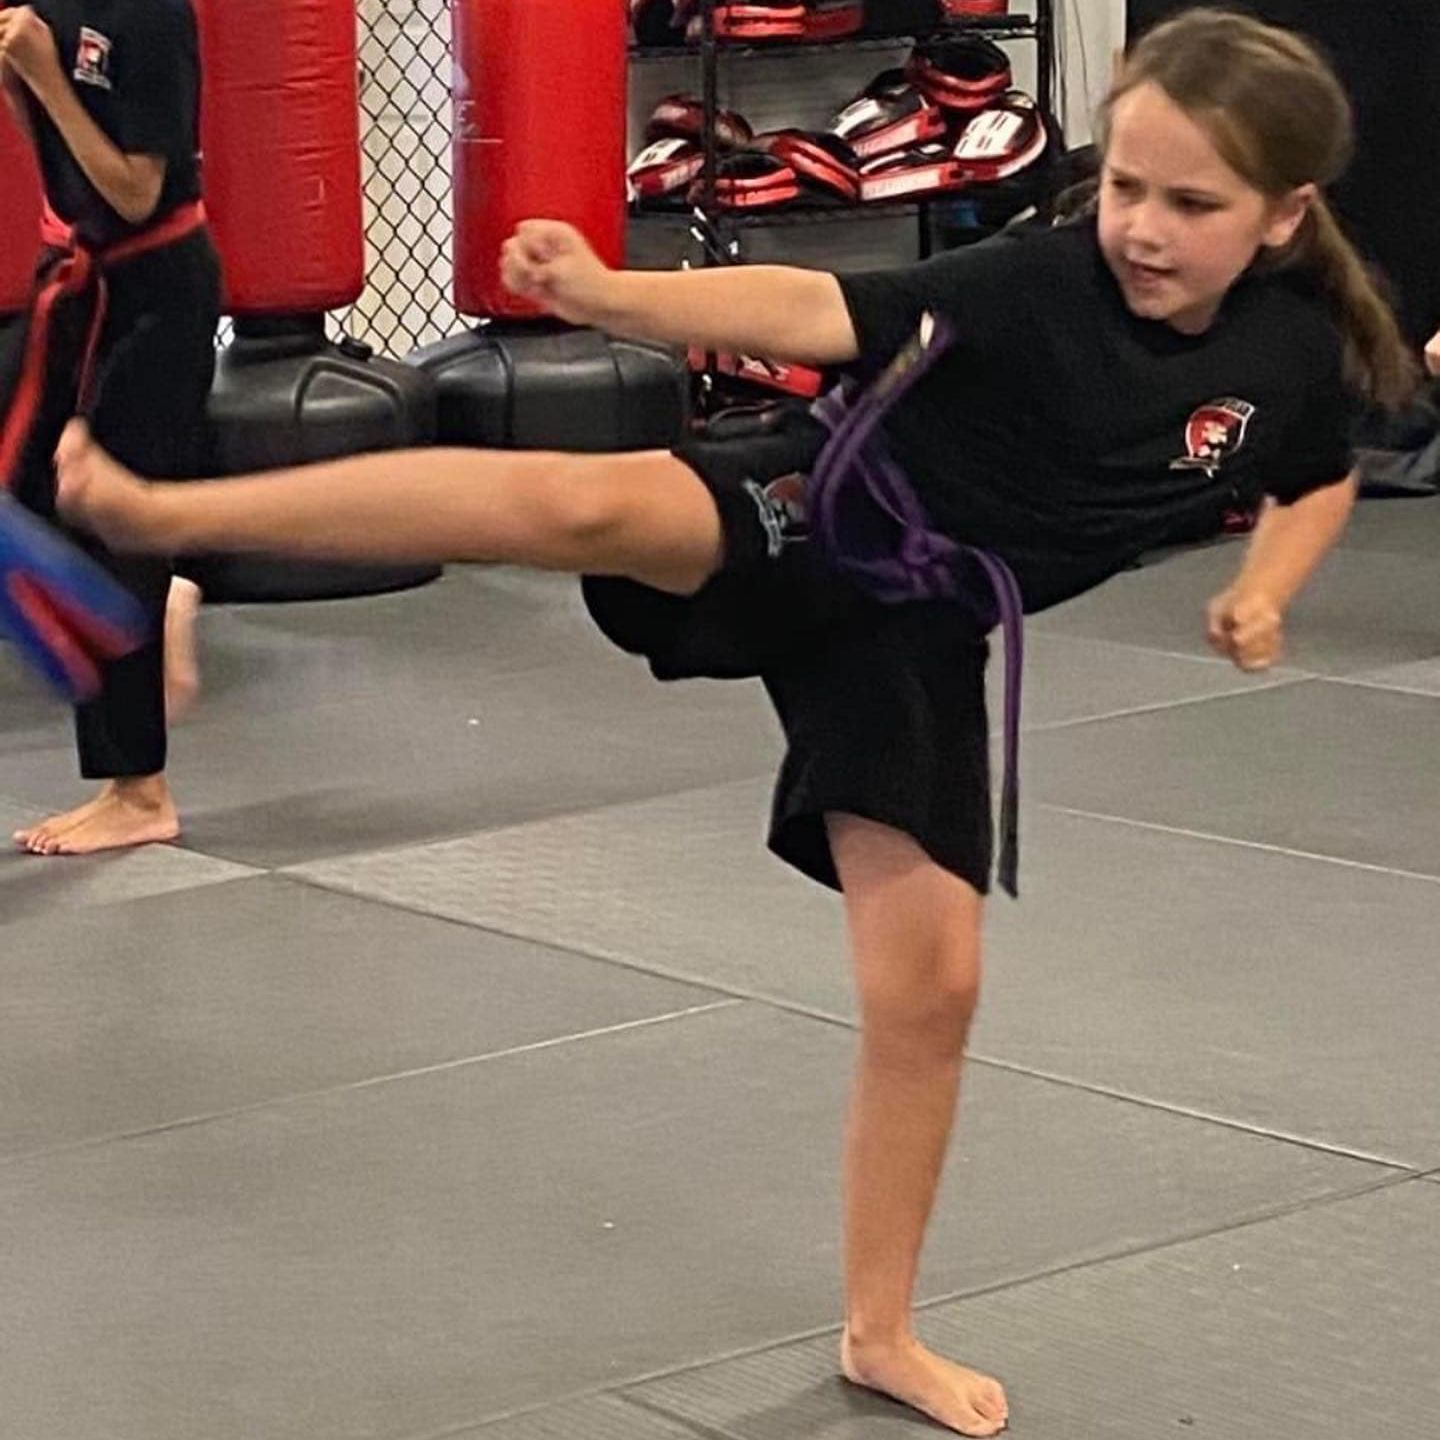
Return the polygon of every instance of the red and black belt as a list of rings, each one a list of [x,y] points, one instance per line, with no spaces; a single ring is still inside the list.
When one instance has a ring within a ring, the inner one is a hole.
[[[43,399],[56,309],[64,301],[93,295],[93,306],[77,371],[77,412],[86,411],[92,399],[96,355],[108,308],[109,296],[108,273],[130,261],[180,242],[202,228],[207,223],[203,202],[195,201],[181,205],[143,231],[104,247],[89,247],[46,206],[41,225],[41,242],[60,255],[45,271],[31,300],[26,338],[18,383],[0,429],[0,489],[14,489],[20,463]]]

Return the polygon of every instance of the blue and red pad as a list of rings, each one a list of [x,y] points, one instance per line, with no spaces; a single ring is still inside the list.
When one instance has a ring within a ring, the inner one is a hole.
[[[91,699],[100,690],[102,666],[142,646],[150,628],[142,605],[94,561],[0,490],[0,639],[12,642],[26,663],[71,703]]]

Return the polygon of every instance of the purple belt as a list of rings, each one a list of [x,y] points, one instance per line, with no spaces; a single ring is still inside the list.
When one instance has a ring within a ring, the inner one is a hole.
[[[968,604],[987,631],[1001,625],[1006,651],[1004,694],[1004,772],[1002,784],[998,879],[1010,895],[1018,895],[1018,771],[1023,659],[1023,605],[1019,585],[1006,562],[990,551],[961,543],[936,530],[904,471],[887,452],[878,427],[900,397],[927,372],[954,337],[943,321],[927,314],[919,332],[875,382],[857,395],[837,388],[817,401],[812,411],[831,433],[808,478],[807,505],[812,534],[829,562],[880,603],[944,600]],[[969,568],[956,563],[965,556],[977,563],[988,582],[988,593],[976,593]],[[871,504],[845,504],[857,495]]]

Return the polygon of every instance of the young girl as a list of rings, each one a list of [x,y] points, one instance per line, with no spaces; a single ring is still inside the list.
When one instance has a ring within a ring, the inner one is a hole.
[[[1276,660],[1286,607],[1341,530],[1351,506],[1347,379],[1387,400],[1407,385],[1405,347],[1320,194],[1347,157],[1348,105],[1330,70],[1298,38],[1247,19],[1201,10],[1154,30],[1130,56],[1104,109],[1104,162],[1095,215],[1026,239],[982,245],[897,271],[840,276],[772,266],[675,274],[607,271],[572,229],[542,220],[522,225],[502,257],[507,284],[565,319],[655,340],[881,373],[878,390],[840,421],[800,417],[738,441],[694,440],[669,453],[605,457],[428,450],[201,485],[146,487],[108,460],[77,424],[61,446],[61,506],[118,545],[174,550],[248,548],[321,556],[501,561],[589,573],[587,598],[609,633],[648,656],[659,675],[761,673],[778,707],[788,742],[770,834],[776,852],[845,896],[862,1021],[845,1156],[846,1312],[840,1353],[844,1374],[970,1436],[996,1435],[1008,1422],[1000,1383],[927,1351],[912,1331],[912,1285],[949,1135],[980,972],[980,918],[992,860],[982,675],[992,582],[1004,601],[1011,572],[1030,610],[1093,586],[1154,544],[1214,533],[1233,507],[1265,508],[1236,580],[1209,608],[1209,641],[1245,670]],[[881,435],[860,446],[851,426],[867,406],[890,405]]]
[[[0,10],[0,86],[38,155],[47,201],[44,250],[23,344],[14,356],[15,372],[0,377],[0,482],[28,507],[48,517],[54,505],[53,450],[65,422],[80,406],[92,412],[97,436],[128,464],[156,477],[190,474],[200,467],[219,301],[219,266],[205,229],[197,162],[199,69],[195,24],[189,0],[36,0]],[[159,635],[151,645],[105,668],[100,696],[75,711],[81,775],[105,782],[92,802],[16,833],[15,842],[37,854],[73,854],[175,838],[180,823],[166,779],[166,647]],[[190,635],[196,590],[186,581],[171,582],[170,564],[160,558],[100,556],[104,564],[159,620],[172,593],[169,621],[171,702],[195,684]]]

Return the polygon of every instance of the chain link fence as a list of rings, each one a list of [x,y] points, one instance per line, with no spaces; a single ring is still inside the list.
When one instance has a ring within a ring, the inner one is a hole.
[[[367,288],[356,303],[335,318],[342,330],[398,358],[416,347],[454,332],[459,322],[452,304],[452,188],[451,29],[450,0],[358,0],[362,169],[364,184]]]

